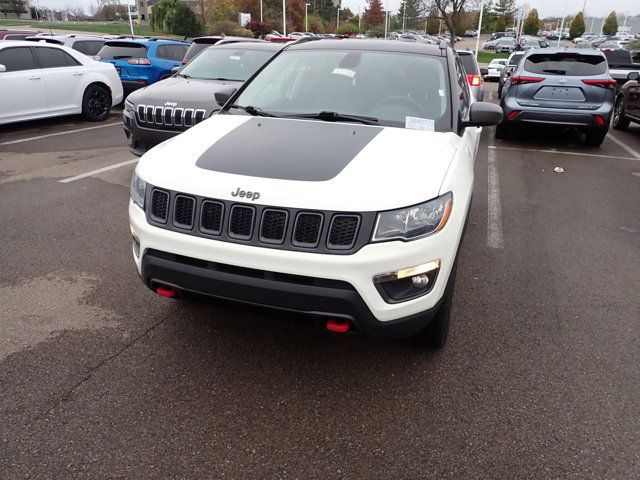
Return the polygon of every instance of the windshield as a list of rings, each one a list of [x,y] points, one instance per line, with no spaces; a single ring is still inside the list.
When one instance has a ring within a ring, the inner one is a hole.
[[[228,80],[245,81],[273,55],[274,51],[254,50],[248,50],[225,48],[212,47],[203,52],[195,58],[182,69],[180,73],[181,76],[187,76],[191,78],[209,80],[221,79]]]
[[[380,125],[404,127],[410,116],[434,121],[436,131],[450,130],[449,87],[444,58],[424,55],[373,51],[289,50],[276,57],[246,88],[234,102],[241,107],[251,106],[266,112],[280,116],[326,112],[335,112],[339,114],[372,118]],[[233,109],[233,113],[242,113],[240,109]]]

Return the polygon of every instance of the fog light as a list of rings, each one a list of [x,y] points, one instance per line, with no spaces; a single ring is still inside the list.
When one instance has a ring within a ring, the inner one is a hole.
[[[427,275],[423,274],[419,275],[417,275],[412,277],[412,283],[414,287],[419,288],[424,288],[428,286],[429,284],[429,279]]]
[[[429,293],[434,286],[441,264],[439,259],[431,262],[385,274],[376,276],[373,280],[376,288],[386,303],[397,303],[413,299]]]

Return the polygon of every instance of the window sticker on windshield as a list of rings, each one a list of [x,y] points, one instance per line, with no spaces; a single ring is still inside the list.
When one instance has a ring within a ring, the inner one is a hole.
[[[431,119],[427,119],[423,118],[406,116],[405,119],[405,128],[410,129],[428,131],[433,132],[435,129],[435,121]]]
[[[230,60],[234,60],[238,61],[242,58],[241,57],[237,55],[234,55],[229,57]]]
[[[352,70],[343,68],[336,68],[331,72],[334,74],[346,76],[350,78],[354,77],[356,72]]]

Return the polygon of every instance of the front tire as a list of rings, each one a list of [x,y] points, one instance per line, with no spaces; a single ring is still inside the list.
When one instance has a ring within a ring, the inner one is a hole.
[[[617,130],[624,130],[628,128],[630,124],[630,120],[625,116],[624,100],[624,96],[619,96],[616,102],[615,106],[613,119],[612,124],[613,128]]]
[[[104,121],[109,116],[111,107],[112,100],[108,91],[102,85],[89,85],[85,91],[82,104],[82,114],[85,119],[92,122],[97,122]]]
[[[415,336],[416,340],[432,349],[437,350],[442,349],[446,344],[450,329],[450,322],[451,312],[457,267],[457,260],[453,266],[452,270],[450,274],[442,301],[435,315],[424,329]]]
[[[603,142],[607,134],[607,130],[587,130],[586,133],[586,145],[594,147],[599,147]]]

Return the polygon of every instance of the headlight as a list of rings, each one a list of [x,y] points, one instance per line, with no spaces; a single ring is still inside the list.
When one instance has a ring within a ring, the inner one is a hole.
[[[131,101],[127,100],[125,100],[125,110],[130,112],[134,111],[134,105]]]
[[[411,240],[437,232],[445,226],[451,214],[453,199],[453,193],[449,192],[441,196],[419,205],[392,211],[382,212],[378,214],[376,225],[372,239],[373,242],[395,239]]]
[[[131,181],[130,188],[130,194],[131,198],[140,208],[144,209],[144,204],[146,189],[146,182],[137,176],[136,172],[134,171]]]

